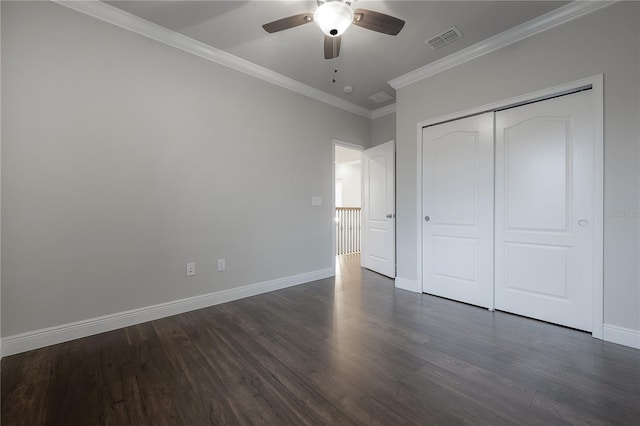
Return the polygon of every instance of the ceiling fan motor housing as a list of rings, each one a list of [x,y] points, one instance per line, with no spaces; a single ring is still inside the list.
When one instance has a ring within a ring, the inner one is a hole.
[[[335,37],[342,35],[351,24],[353,22],[354,12],[350,6],[341,0],[336,0],[323,3],[317,9],[314,14],[314,20],[325,35]]]

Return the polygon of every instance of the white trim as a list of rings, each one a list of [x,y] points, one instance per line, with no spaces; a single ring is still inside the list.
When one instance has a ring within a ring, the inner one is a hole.
[[[635,330],[608,324],[604,324],[603,329],[603,340],[637,349],[640,349],[640,330]]]
[[[416,229],[418,234],[416,249],[416,275],[420,290],[424,292],[423,285],[422,255],[423,250],[422,213],[422,131],[424,127],[486,112],[493,111],[509,106],[546,98],[562,93],[566,93],[579,88],[591,86],[594,97],[594,221],[594,257],[593,274],[594,278],[593,297],[593,327],[592,334],[594,338],[603,339],[603,332],[604,274],[603,270],[604,258],[604,193],[604,94],[603,75],[600,74],[527,94],[473,108],[463,111],[430,119],[417,123],[416,153],[417,169],[417,189],[416,198],[417,202]]]
[[[317,89],[258,65],[166,28],[146,20],[98,0],[71,1],[63,0],[50,0],[56,3],[74,10],[165,44],[254,77],[343,110],[371,119],[373,111]]]
[[[419,281],[415,280],[405,279],[407,278],[395,277],[395,288],[409,291],[419,293],[421,293],[421,288],[419,285]]]
[[[593,274],[594,278],[593,289],[593,325],[592,336],[599,339],[603,339],[604,310],[604,93],[603,74],[591,78],[591,83],[593,95],[594,139],[594,206],[593,210],[594,232]]]
[[[332,263],[332,268],[335,275],[336,267],[336,258],[337,254],[336,249],[336,227],[335,223],[336,195],[336,160],[335,158],[336,146],[339,142],[334,139],[332,145],[331,162],[332,172],[331,177],[332,181],[331,183],[332,205],[331,213],[332,217],[331,224],[331,244],[332,248],[331,251],[332,255],[331,259]]]
[[[333,268],[328,268],[310,272],[235,288],[132,310],[90,319],[10,336],[2,339],[3,347],[3,357],[47,346],[93,335],[137,324],[216,305],[289,287],[331,277],[334,273]]]
[[[404,87],[469,61],[497,50],[582,16],[594,12],[610,5],[618,1],[575,1],[489,38],[468,47],[450,55],[389,81],[388,84],[397,90]]]
[[[423,182],[423,132],[424,122],[419,122],[417,125],[417,136],[416,159],[417,163],[416,174],[417,183],[416,187],[417,191],[416,202],[417,211],[416,216],[416,229],[417,233],[416,250],[416,275],[417,287],[421,293],[424,293],[423,264],[423,210],[423,190],[422,186]]]
[[[336,139],[333,139],[334,145],[338,145],[343,147],[346,148],[355,150],[362,151],[366,150],[367,148],[361,145],[355,144]]]
[[[372,119],[376,119],[396,112],[396,104],[394,103],[377,109],[372,111],[370,115],[371,120]]]

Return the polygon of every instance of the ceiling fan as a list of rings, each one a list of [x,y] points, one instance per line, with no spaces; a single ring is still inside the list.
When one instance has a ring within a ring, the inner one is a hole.
[[[280,19],[263,25],[264,29],[269,33],[277,32],[312,22],[316,23],[325,35],[324,42],[324,51],[325,59],[331,59],[339,56],[341,41],[341,36],[351,24],[382,33],[395,36],[400,32],[406,21],[385,14],[365,9],[353,9],[352,4],[358,0],[317,0],[318,6],[315,12],[303,13]]]

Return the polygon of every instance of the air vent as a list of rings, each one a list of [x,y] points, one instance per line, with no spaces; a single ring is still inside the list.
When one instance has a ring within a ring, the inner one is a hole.
[[[462,37],[461,33],[455,26],[425,41],[425,42],[430,48],[435,49],[439,48],[458,39]]]
[[[394,97],[383,91],[380,92],[375,94],[368,97],[368,99],[378,104],[385,102],[394,98]]]

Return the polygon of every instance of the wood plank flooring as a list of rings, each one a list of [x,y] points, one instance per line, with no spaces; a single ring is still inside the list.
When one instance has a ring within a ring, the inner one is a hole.
[[[319,281],[4,358],[2,362],[2,425],[193,425],[230,424],[301,425],[307,424],[364,425],[441,425],[480,424],[493,425],[640,424],[640,351],[593,339],[589,334],[511,315],[486,310],[430,296],[395,290],[390,279],[359,268],[358,255],[341,256],[339,276]]]

